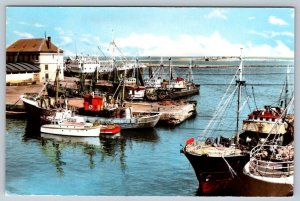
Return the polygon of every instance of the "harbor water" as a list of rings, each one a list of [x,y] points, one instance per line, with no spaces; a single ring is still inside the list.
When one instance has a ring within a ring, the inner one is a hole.
[[[6,119],[6,194],[31,195],[83,195],[106,196],[197,196],[198,183],[192,167],[180,150],[188,138],[199,136],[212,117],[215,109],[238,67],[234,68],[193,68],[194,82],[201,85],[200,94],[189,98],[197,101],[197,115],[175,127],[156,126],[154,129],[123,131],[118,139],[96,138],[72,138],[41,136],[38,131],[33,129],[34,122],[26,120]],[[289,92],[293,92],[294,74],[293,61],[288,60],[279,64],[283,66],[271,67],[249,67],[244,69],[246,84],[246,89],[244,93],[250,97],[248,102],[246,102],[240,116],[240,124],[255,107],[276,104],[286,78],[287,66],[291,65],[291,70],[289,74],[290,88]],[[232,137],[235,133],[235,119],[236,109],[232,109],[214,133],[215,137],[219,136]],[[185,78],[187,68],[178,68],[177,75]]]

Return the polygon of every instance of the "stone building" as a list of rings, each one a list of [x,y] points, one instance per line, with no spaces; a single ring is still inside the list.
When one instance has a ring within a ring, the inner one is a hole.
[[[59,79],[62,80],[64,79],[63,68],[63,50],[60,49],[51,42],[51,37],[44,38],[26,39],[22,39],[18,40],[6,48],[6,82],[22,82],[27,81],[40,82],[55,81],[56,70],[60,69]]]

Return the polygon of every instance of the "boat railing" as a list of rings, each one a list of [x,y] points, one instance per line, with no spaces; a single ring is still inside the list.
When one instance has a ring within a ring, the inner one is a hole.
[[[283,153],[275,153],[275,150],[279,150],[287,147],[288,146],[269,145],[265,145],[263,146],[258,146],[252,149],[250,153],[250,170],[253,174],[266,177],[280,177],[289,176],[294,174],[294,164],[293,155],[291,159],[289,155],[286,159],[282,157]],[[270,150],[274,151],[272,153],[268,155],[268,153],[269,149]]]

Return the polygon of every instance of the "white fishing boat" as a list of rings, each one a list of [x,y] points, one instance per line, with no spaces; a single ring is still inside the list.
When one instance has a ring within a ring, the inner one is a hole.
[[[77,56],[77,54],[75,58],[70,58],[66,64],[66,70],[72,73],[94,73],[96,69],[100,69],[100,60],[99,62],[98,58],[93,58],[89,56]]]
[[[69,136],[86,137],[98,137],[100,134],[101,125],[96,125],[96,126],[91,123],[86,123],[83,117],[75,116],[73,116],[65,118],[64,114],[69,114],[69,112],[66,113],[64,112],[61,113],[56,113],[56,115],[52,118],[50,118],[52,123],[41,126],[41,132],[43,133],[55,135]]]

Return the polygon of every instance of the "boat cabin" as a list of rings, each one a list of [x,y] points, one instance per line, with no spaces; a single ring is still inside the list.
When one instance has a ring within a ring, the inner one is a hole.
[[[254,110],[251,114],[248,115],[248,120],[259,121],[268,121],[275,122],[277,118],[278,119],[279,119],[282,112],[281,108],[277,107],[265,106],[265,108],[263,109],[258,109]],[[281,121],[280,119],[279,123]]]
[[[185,84],[185,80],[183,78],[179,77],[178,76],[175,80],[171,80],[169,85],[167,85],[167,88],[179,89],[183,89],[186,88]]]
[[[96,112],[103,110],[103,108],[104,102],[103,97],[99,96],[96,96],[92,94],[93,95],[88,95],[84,96],[84,110],[87,111],[98,111]]]

